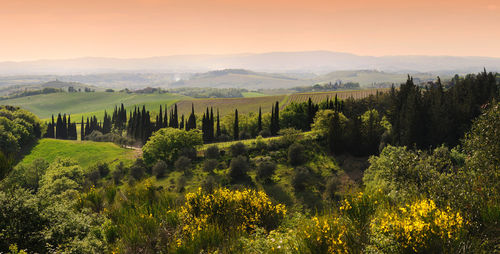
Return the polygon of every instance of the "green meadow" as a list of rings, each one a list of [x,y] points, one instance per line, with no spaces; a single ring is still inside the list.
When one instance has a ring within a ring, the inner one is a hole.
[[[23,159],[19,164],[30,164],[34,160],[41,157],[51,164],[57,157],[63,157],[70,158],[76,161],[84,168],[89,166],[98,162],[106,162],[112,164],[122,161],[126,163],[134,159],[137,153],[134,150],[122,148],[112,143],[103,142],[60,140],[52,139],[41,139],[35,147]]]

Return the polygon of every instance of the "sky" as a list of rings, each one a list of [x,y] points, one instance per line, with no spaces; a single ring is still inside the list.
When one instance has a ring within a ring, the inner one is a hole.
[[[107,57],[130,58],[191,54],[227,54],[290,51],[325,50],[375,56],[390,55],[439,55],[500,57],[500,0],[350,0],[310,0],[304,1],[282,0],[62,0],[0,0],[0,61],[19,61],[41,59],[58,59],[84,57]]]

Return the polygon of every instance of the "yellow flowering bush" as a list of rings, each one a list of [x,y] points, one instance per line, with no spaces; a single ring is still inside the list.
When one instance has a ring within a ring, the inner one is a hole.
[[[342,223],[339,217],[334,218],[332,217],[315,217],[312,218],[311,222],[304,227],[302,232],[305,244],[308,250],[313,251],[316,253],[348,253],[347,238],[347,232],[348,230],[344,223]]]
[[[216,225],[223,230],[251,231],[259,227],[269,230],[276,228],[287,213],[284,205],[280,204],[274,205],[264,192],[247,189],[242,191],[234,191],[223,188],[215,190],[213,193],[204,193],[200,187],[197,192],[186,194],[186,202],[180,209],[180,217],[184,225],[183,230],[184,234],[194,238],[197,232],[201,231],[209,224]]]
[[[375,246],[379,249],[390,252],[394,251],[401,252],[428,252],[430,249],[435,251],[444,248],[449,249],[454,242],[459,239],[465,223],[460,213],[452,211],[449,207],[443,209],[437,208],[433,200],[424,199],[399,208],[391,212],[386,212],[380,216],[375,217],[371,223],[371,229]]]

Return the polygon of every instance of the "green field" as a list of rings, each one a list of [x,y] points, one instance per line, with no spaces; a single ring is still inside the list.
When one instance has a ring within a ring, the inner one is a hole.
[[[195,113],[199,115],[205,112],[206,107],[212,107],[216,110],[219,109],[221,116],[234,113],[236,107],[240,113],[245,114],[252,112],[258,112],[260,106],[263,113],[270,112],[272,106],[278,100],[282,109],[291,102],[306,102],[310,96],[313,101],[317,103],[327,98],[334,98],[336,94],[341,99],[345,99],[352,96],[357,99],[365,97],[376,93],[376,91],[387,91],[387,89],[364,89],[362,90],[323,92],[299,93],[284,95],[267,95],[256,92],[250,92],[244,93],[245,98],[217,98],[195,99],[183,95],[167,93],[163,94],[148,94],[122,93],[118,92],[110,93],[104,92],[82,93],[59,93],[39,95],[25,97],[0,101],[1,105],[10,105],[19,106],[34,113],[43,120],[49,120],[52,114],[56,115],[60,112],[61,113],[71,114],[72,122],[80,122],[82,117],[86,118],[94,115],[99,119],[103,118],[105,109],[110,114],[112,114],[114,107],[123,103],[129,113],[136,106],[142,107],[143,104],[150,111],[153,118],[158,112],[160,105],[171,107],[175,102],[178,106],[179,116],[183,114],[187,117],[190,114],[192,105],[194,105]]]
[[[28,164],[38,158],[43,158],[49,163],[54,161],[58,157],[65,157],[74,159],[84,168],[89,166],[99,161],[113,164],[120,161],[126,162],[132,160],[138,154],[134,150],[122,148],[112,143],[85,141],[84,142],[78,141],[48,139],[41,139],[37,145],[33,148],[29,154],[24,157],[20,164]]]
[[[267,95],[262,93],[256,92],[242,92],[243,97],[256,97],[269,96]]]
[[[146,104],[146,107],[151,109],[159,107],[160,104],[171,104],[181,99],[187,98],[183,95],[164,93],[166,94],[142,94],[113,92],[115,93],[99,92],[87,93],[80,92],[76,93],[59,93],[39,95],[18,98],[0,101],[0,104],[7,105],[19,106],[32,112],[42,119],[46,119],[50,118],[52,114],[63,113],[71,114],[76,119],[82,116],[78,114],[90,112],[101,117],[105,110],[112,113],[115,105],[122,103],[129,108],[133,108],[133,105],[141,105]]]

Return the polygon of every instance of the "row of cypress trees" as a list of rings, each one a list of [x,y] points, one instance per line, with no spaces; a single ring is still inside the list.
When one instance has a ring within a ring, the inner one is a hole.
[[[71,119],[70,115],[66,116],[66,114],[61,115],[61,113],[59,113],[56,121],[54,121],[54,117],[52,114],[52,120],[47,125],[47,131],[45,135],[45,137],[50,138],[63,139],[76,140],[77,138],[76,123],[71,123]]]

